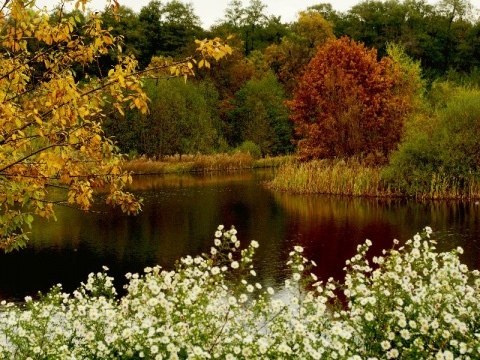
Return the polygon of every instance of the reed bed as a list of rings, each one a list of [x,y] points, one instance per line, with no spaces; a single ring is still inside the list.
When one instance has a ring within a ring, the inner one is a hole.
[[[253,166],[255,168],[277,168],[287,163],[293,162],[296,158],[295,157],[290,155],[285,156],[267,157],[255,160]]]
[[[435,173],[430,176],[429,188],[428,191],[417,190],[414,196],[417,198],[428,199],[480,199],[480,180],[474,176],[467,178],[457,178],[444,173]]]
[[[469,178],[458,179],[443,173],[437,173],[429,175],[427,180],[416,184],[407,184],[403,179],[385,180],[382,174],[384,168],[377,166],[368,166],[355,159],[346,160],[317,160],[306,162],[290,161],[279,167],[273,180],[267,183],[268,188],[302,194],[322,194],[356,196],[395,197],[409,197],[417,199],[480,199],[480,180],[473,176]]]
[[[381,168],[377,167],[368,167],[363,165],[357,160],[316,160],[304,163],[293,161],[285,164],[279,168],[274,179],[268,183],[269,187],[276,190],[288,191],[295,193],[312,193],[338,195],[384,196],[389,195],[384,189],[381,174]]]
[[[142,157],[126,161],[123,165],[124,169],[138,175],[155,174],[175,173],[198,172],[229,171],[234,170],[260,168],[277,167],[289,161],[292,161],[292,157],[287,156],[279,157],[269,157],[256,160],[248,153],[237,152],[232,154],[197,155],[167,156],[162,159]]]
[[[368,165],[363,161],[354,158],[346,160],[315,160],[308,162],[299,162],[294,156],[268,157],[255,160],[249,153],[238,152],[230,154],[166,156],[162,160],[144,157],[126,161],[123,165],[124,169],[138,175],[177,173],[227,171],[260,168],[277,168],[275,178],[265,184],[271,189],[301,194],[319,194],[380,197],[408,197],[418,199],[480,199],[480,180],[474,177],[458,179],[444,173],[429,174],[415,182],[410,182],[405,179],[392,179],[386,180],[383,175],[384,167]]]

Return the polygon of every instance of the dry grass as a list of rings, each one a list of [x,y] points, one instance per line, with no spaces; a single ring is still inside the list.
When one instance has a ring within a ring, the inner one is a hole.
[[[273,189],[298,193],[313,193],[339,195],[348,195],[381,196],[390,195],[385,191],[381,177],[381,168],[377,167],[368,167],[355,160],[317,160],[304,163],[300,162],[291,162],[284,165],[279,168],[275,177],[268,185]]]
[[[273,167],[277,167],[292,159],[286,156],[282,157],[275,157],[256,160],[248,153],[237,152],[232,154],[196,155],[168,156],[161,160],[149,159],[145,157],[126,161],[123,165],[124,170],[131,171],[135,174],[156,174],[175,173],[198,172],[226,171],[244,169]]]
[[[127,161],[123,165],[124,169],[138,175],[153,174],[228,171],[235,170],[261,168],[278,168],[274,179],[266,184],[269,188],[276,190],[307,194],[323,194],[357,196],[394,197],[412,197],[418,199],[480,199],[480,181],[475,178],[459,180],[445,174],[434,174],[425,188],[408,189],[400,187],[399,183],[394,184],[386,182],[382,177],[382,167],[369,165],[356,159],[342,160],[318,160],[307,162],[299,162],[293,156],[271,157],[255,160],[250,154],[239,152],[232,154],[167,156],[161,161],[144,157]]]
[[[480,199],[480,181],[473,176],[466,179],[459,179],[442,173],[440,174],[432,174],[430,182],[430,187],[425,191],[419,191],[414,195],[416,198],[429,199]]]
[[[320,160],[304,162],[291,161],[279,167],[274,179],[267,184],[271,189],[306,194],[323,194],[357,196],[396,197],[412,197],[418,199],[480,199],[480,181],[474,177],[460,180],[444,174],[433,174],[428,184],[425,188],[415,190],[402,188],[397,184],[389,184],[382,177],[382,167],[374,166],[368,166],[354,158],[347,160]]]

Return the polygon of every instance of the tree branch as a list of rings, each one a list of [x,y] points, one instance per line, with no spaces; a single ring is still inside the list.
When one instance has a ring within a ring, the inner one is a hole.
[[[66,144],[53,144],[48,146],[47,146],[37,150],[7,165],[0,169],[0,174],[4,172],[6,170],[18,164],[31,157],[35,155],[51,148],[63,146],[66,146]]]

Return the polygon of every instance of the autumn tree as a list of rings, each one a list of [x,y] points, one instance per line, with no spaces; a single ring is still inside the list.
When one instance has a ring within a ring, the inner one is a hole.
[[[287,103],[291,108],[300,157],[304,159],[318,158],[349,157],[356,155],[378,153],[386,156],[399,142],[405,118],[411,109],[412,87],[404,86],[405,78],[402,74],[400,64],[386,57],[378,61],[376,49],[367,49],[364,45],[344,37],[340,39],[328,41],[326,45],[320,48],[316,56],[312,60],[300,80],[292,101]]]
[[[33,215],[55,219],[54,205],[67,204],[87,211],[92,207],[97,189],[102,189],[105,202],[119,207],[127,213],[137,213],[141,207],[140,202],[123,189],[132,179],[130,174],[122,171],[121,164],[122,157],[117,152],[114,143],[105,137],[102,130],[102,109],[108,99],[120,113],[125,105],[137,109],[146,114],[148,98],[142,88],[142,76],[146,72],[137,70],[137,62],[131,57],[121,56],[104,77],[95,77],[85,74],[80,80],[76,79],[74,68],[87,67],[116,45],[117,39],[101,26],[101,20],[97,14],[89,13],[86,22],[81,26],[79,17],[60,14],[55,22],[51,22],[47,11],[33,8],[33,3],[20,0],[10,0],[0,5],[0,134],[0,247],[7,251],[24,246],[28,238],[26,231],[33,221]],[[217,40],[197,41],[197,54],[180,62],[161,65],[170,68],[170,74],[188,76],[191,72],[197,57],[205,58],[211,55],[218,59],[229,52],[230,48]],[[74,1],[75,8],[84,11],[89,0]],[[63,188],[63,196],[49,190]],[[109,4],[115,9],[120,5],[115,0]],[[59,9],[64,9],[66,4],[62,3]]]
[[[298,19],[291,27],[291,33],[283,37],[280,44],[271,44],[265,51],[265,60],[277,76],[281,83],[285,86],[287,92],[289,95],[297,83],[295,79],[302,74],[305,67],[315,55],[318,47],[323,45],[330,39],[334,38],[332,25],[326,21],[318,11],[312,10],[300,12]]]

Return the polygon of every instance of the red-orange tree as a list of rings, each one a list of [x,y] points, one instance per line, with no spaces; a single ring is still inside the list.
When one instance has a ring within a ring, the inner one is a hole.
[[[411,108],[412,91],[405,83],[400,64],[386,57],[378,61],[376,49],[368,49],[352,40],[344,37],[337,40],[329,40],[318,52],[308,65],[304,74],[299,80],[299,86],[295,89],[293,100],[286,103],[292,108],[291,118],[294,122],[298,148],[300,157],[304,160],[316,158],[350,157],[356,155],[373,153],[386,155],[393,149],[400,139],[405,118]]]

